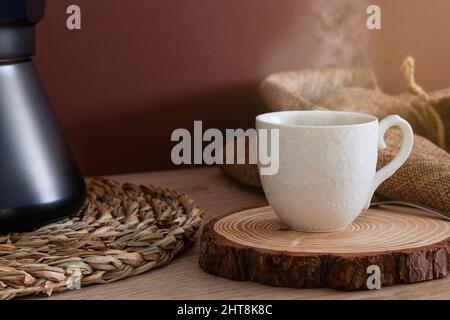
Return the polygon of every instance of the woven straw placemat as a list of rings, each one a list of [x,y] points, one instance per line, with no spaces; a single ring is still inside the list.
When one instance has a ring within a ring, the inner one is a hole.
[[[81,288],[88,285],[107,283],[144,273],[150,270],[170,263],[175,255],[194,242],[203,219],[203,211],[195,207],[193,201],[188,195],[152,186],[139,186],[128,183],[122,183],[102,178],[97,178],[87,182],[88,192],[86,203],[83,209],[74,216],[27,233],[0,235],[0,299],[10,299],[20,296],[39,294],[51,295],[52,293]]]

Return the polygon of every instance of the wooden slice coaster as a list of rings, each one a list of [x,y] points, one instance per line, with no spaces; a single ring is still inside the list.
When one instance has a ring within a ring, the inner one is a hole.
[[[291,231],[284,227],[270,206],[244,210],[216,218],[205,226],[201,241],[200,266],[209,273],[235,280],[250,280],[274,286],[305,288],[327,287],[343,290],[358,290],[367,289],[367,280],[374,272],[368,272],[368,267],[374,265],[380,268],[382,286],[425,281],[446,277],[449,271],[450,259],[450,222],[424,214],[420,210],[397,207],[386,207],[365,211],[347,230],[331,233],[306,233]]]

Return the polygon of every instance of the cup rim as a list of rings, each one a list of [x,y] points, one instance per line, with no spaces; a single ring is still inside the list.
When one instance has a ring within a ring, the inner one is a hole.
[[[328,128],[332,129],[341,128],[349,128],[354,127],[367,126],[373,124],[374,122],[378,123],[379,119],[375,116],[363,113],[342,111],[314,110],[292,110],[290,111],[281,111],[265,113],[257,116],[255,121],[258,123],[263,123],[267,124],[276,125],[280,127],[301,128],[311,128],[324,129]],[[335,125],[309,125],[297,124],[281,123],[269,120],[269,117],[274,116],[281,114],[287,115],[288,114],[308,114],[314,113],[348,115],[362,118],[366,118],[366,120],[361,122],[362,123]]]

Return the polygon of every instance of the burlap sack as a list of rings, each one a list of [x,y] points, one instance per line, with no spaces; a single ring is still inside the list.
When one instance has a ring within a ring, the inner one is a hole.
[[[430,104],[439,115],[443,122],[445,134],[446,151],[450,152],[450,88],[442,90],[430,93],[428,101]]]
[[[419,135],[415,135],[414,147],[410,156],[406,163],[395,173],[395,175],[383,183],[377,190],[377,194],[380,198],[387,199],[403,200],[415,203],[427,205],[441,210],[450,213],[450,154],[444,150],[438,147],[427,139]],[[402,139],[401,131],[397,129],[391,129],[386,133],[385,138],[388,148],[379,152],[378,169],[389,163],[397,153]]]
[[[417,109],[412,106],[411,102],[407,102],[402,99],[384,93],[380,91],[376,91],[362,88],[352,87],[345,87],[337,89],[320,101],[320,104],[329,109],[337,111],[348,111],[372,114],[382,119],[391,114],[397,114],[408,121],[411,125],[415,133],[425,136],[431,136],[427,131],[428,126],[425,125],[425,121]],[[438,122],[436,125],[440,125]]]
[[[410,103],[413,108],[420,114],[422,123],[425,130],[423,135],[439,146],[445,149],[446,148],[445,129],[444,123],[450,120],[444,109],[450,105],[447,104],[450,99],[449,91],[445,90],[437,93],[432,93],[432,97],[415,82],[415,60],[411,57],[409,57],[404,60],[401,69],[407,83],[409,94],[400,95],[398,98],[407,103]]]
[[[375,74],[369,69],[327,69],[319,71],[315,70],[294,71],[275,74],[268,77],[261,84],[261,93],[267,105],[274,111],[301,110],[322,109],[320,102],[323,98],[337,89],[348,87],[356,87],[378,91],[379,89]]]
[[[261,91],[263,98],[272,111],[289,110],[315,110],[319,109],[348,110],[372,114],[382,118],[390,114],[399,114],[411,123],[415,131],[415,143],[411,156],[402,168],[392,177],[383,183],[377,191],[377,196],[384,199],[404,200],[427,205],[450,213],[450,155],[438,146],[445,147],[444,118],[448,127],[450,102],[449,90],[428,94],[415,84],[414,75],[414,60],[408,57],[401,68],[407,80],[410,93],[397,96],[385,95],[379,88],[374,73],[367,69],[332,69],[312,71],[313,70],[281,73],[270,76],[261,83]],[[246,165],[222,166],[225,172],[246,185],[260,186],[258,171],[256,165]],[[388,163],[395,155],[401,141],[401,131],[392,128],[385,134],[388,148],[379,152],[379,168]]]
[[[327,109],[342,111],[351,111],[372,114],[381,119],[391,114],[397,114],[404,118],[412,125],[414,132],[428,138],[440,147],[445,147],[445,137],[443,121],[435,109],[428,94],[415,82],[414,71],[415,67],[414,60],[409,56],[403,63],[401,69],[406,80],[410,93],[397,96],[387,95],[379,89],[377,80],[373,72],[368,69],[330,69],[311,71],[311,70],[280,73],[270,76],[261,83],[261,93],[266,103],[272,111],[295,110]],[[442,102],[444,97],[436,97],[436,105]]]

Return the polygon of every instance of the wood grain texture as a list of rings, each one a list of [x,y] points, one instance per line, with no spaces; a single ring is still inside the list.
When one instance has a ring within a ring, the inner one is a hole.
[[[205,226],[201,241],[200,266],[210,273],[235,280],[250,280],[274,286],[301,288],[312,288],[327,287],[342,290],[367,290],[368,267],[374,265],[381,269],[381,286],[389,286],[402,283],[413,283],[446,277],[449,269],[450,235],[450,222],[418,213],[405,212],[383,209],[369,209],[344,231],[328,233],[305,233],[288,230],[282,223],[270,206],[243,210],[214,219]]]
[[[450,299],[450,277],[443,279],[418,283],[414,284],[385,287],[380,290],[349,292],[338,291],[330,289],[298,289],[268,286],[248,281],[232,281],[206,273],[198,266],[199,248],[199,242],[194,247],[186,253],[173,261],[170,265],[133,278],[125,279],[115,283],[92,286],[55,295],[47,299],[172,299],[196,299],[200,300],[217,299],[235,299],[239,300],[258,299],[409,299]],[[197,169],[147,173],[117,176],[112,178],[122,181],[146,184],[153,184],[163,187],[168,187],[190,193],[198,205],[205,210],[207,221],[221,215],[247,207],[254,207],[268,205],[263,194],[250,188],[243,187],[226,177],[217,168],[203,168]]]

